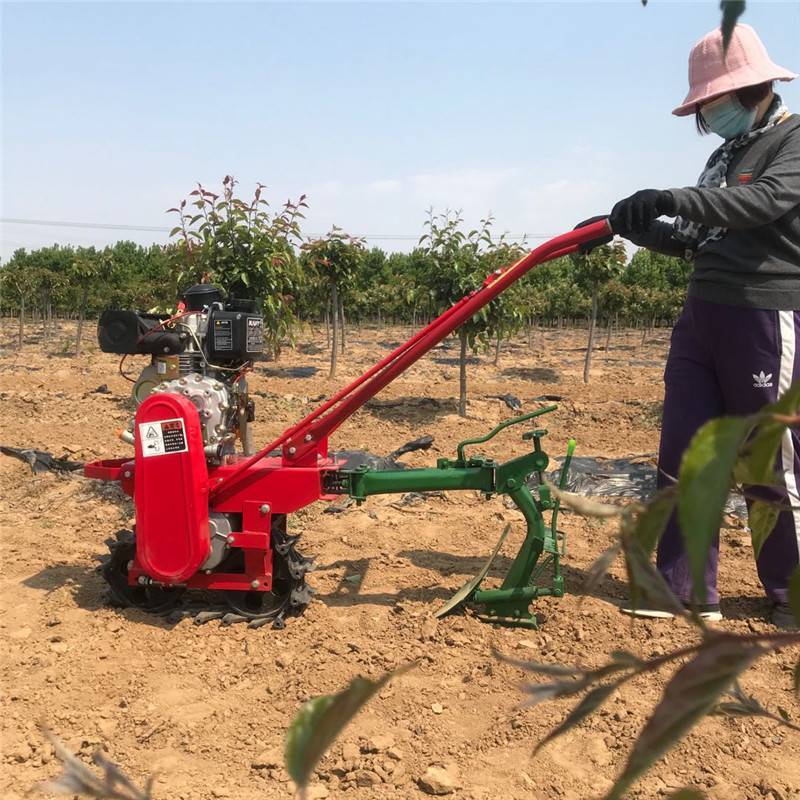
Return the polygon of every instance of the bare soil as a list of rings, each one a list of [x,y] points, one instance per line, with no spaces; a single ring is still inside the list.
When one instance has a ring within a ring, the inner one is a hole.
[[[303,700],[340,689],[356,675],[376,676],[416,658],[421,665],[380,692],[347,730],[317,771],[310,797],[422,798],[418,780],[431,765],[448,765],[459,786],[451,796],[462,798],[597,798],[609,787],[669,674],[631,683],[603,710],[531,759],[532,748],[569,710],[566,700],[525,707],[525,673],[494,658],[493,649],[518,658],[599,665],[610,650],[622,647],[646,657],[692,642],[696,634],[680,622],[632,623],[617,610],[627,593],[620,564],[590,597],[581,590],[587,569],[614,536],[614,526],[567,514],[566,598],[537,600],[541,630],[499,629],[460,614],[437,622],[431,615],[482,564],[507,520],[514,528],[492,575],[501,577],[522,538],[521,520],[500,502],[460,492],[404,506],[389,495],[333,515],[320,503],[289,520],[304,553],[317,556],[316,601],[282,631],[167,622],[135,610],[110,608],[94,560],[109,533],[132,524],[132,507],[113,487],[75,475],[33,474],[23,462],[3,457],[0,461],[2,564],[0,618],[3,734],[0,797],[19,800],[36,784],[60,770],[36,725],[42,719],[85,759],[101,746],[141,784],[154,772],[157,800],[289,798],[293,789],[279,758],[285,730]],[[456,341],[449,341],[394,383],[336,433],[334,447],[384,454],[425,433],[436,437],[432,450],[403,457],[408,466],[425,466],[453,453],[459,440],[483,433],[513,413],[495,395],[515,394],[529,411],[543,394],[564,398],[548,420],[547,450],[558,456],[575,435],[581,454],[614,457],[655,453],[668,331],[657,331],[642,345],[640,331],[614,333],[609,353],[599,349],[589,387],[581,379],[585,331],[550,331],[507,345],[496,368],[485,354],[470,367],[469,417],[455,415],[458,381]],[[117,361],[90,344],[81,359],[69,355],[71,328],[64,325],[46,353],[33,330],[22,352],[14,349],[14,325],[7,321],[2,335],[0,444],[39,448],[82,461],[131,452],[114,434],[130,417],[129,385],[117,374]],[[800,798],[800,736],[761,719],[707,718],[639,783],[630,796],[651,799],[688,784],[704,789],[712,799]],[[312,400],[356,376],[411,332],[405,328],[351,329],[337,380],[328,381],[324,332],[306,329],[279,362],[260,364],[251,382],[257,397],[256,441],[264,442],[312,408]],[[724,529],[721,580],[726,631],[764,631],[766,606],[744,529]],[[770,707],[800,718],[800,707],[790,688],[795,653],[781,652],[762,659],[742,683]],[[513,429],[485,450],[504,459],[527,448]],[[92,391],[107,383],[110,395]]]

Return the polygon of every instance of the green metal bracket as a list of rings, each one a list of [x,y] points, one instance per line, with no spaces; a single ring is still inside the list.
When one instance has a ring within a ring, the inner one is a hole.
[[[533,451],[501,464],[483,457],[465,458],[465,446],[487,442],[504,429],[550,412],[558,407],[552,405],[501,423],[484,437],[462,441],[458,446],[456,460],[439,459],[435,469],[389,470],[385,471],[363,468],[338,473],[348,494],[360,503],[372,495],[413,491],[454,490],[478,490],[486,496],[507,495],[522,514],[526,524],[525,538],[500,586],[496,588],[484,588],[483,584],[511,528],[507,526],[489,559],[479,573],[469,581],[436,614],[443,616],[464,605],[471,606],[479,618],[496,623],[533,628],[539,627],[530,605],[539,596],[563,596],[564,584],[559,561],[565,550],[565,538],[557,529],[559,501],[553,498],[543,479],[549,460],[541,445],[547,430],[527,431],[522,440],[533,442]],[[570,440],[558,483],[560,489],[565,486],[576,441]],[[549,585],[539,585],[540,580],[548,568],[553,569]],[[529,487],[528,480],[535,473],[538,479],[535,495]],[[552,512],[549,526],[545,524],[543,513]]]

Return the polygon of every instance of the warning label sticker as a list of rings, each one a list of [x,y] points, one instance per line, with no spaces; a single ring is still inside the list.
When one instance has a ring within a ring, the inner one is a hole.
[[[229,319],[215,319],[213,330],[213,344],[215,351],[229,351],[233,350],[233,336],[232,321]]]
[[[157,456],[188,451],[187,443],[183,419],[176,419],[139,423],[139,438],[141,443],[143,457]]]
[[[260,353],[263,349],[263,320],[259,317],[247,317],[246,352],[251,353]]]

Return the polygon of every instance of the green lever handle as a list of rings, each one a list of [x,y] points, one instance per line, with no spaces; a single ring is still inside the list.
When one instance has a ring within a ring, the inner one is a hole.
[[[465,440],[458,444],[457,449],[457,459],[461,462],[465,462],[464,450],[467,445],[486,443],[500,432],[506,428],[526,421],[557,409],[557,405],[551,405],[501,423],[486,435],[479,438]]]
[[[561,470],[558,483],[558,488],[563,491],[566,485],[568,479],[569,469],[576,447],[576,440],[571,438],[568,442],[567,452]],[[557,522],[560,505],[560,499],[557,497],[554,504],[551,520],[551,530],[554,542],[557,540]]]

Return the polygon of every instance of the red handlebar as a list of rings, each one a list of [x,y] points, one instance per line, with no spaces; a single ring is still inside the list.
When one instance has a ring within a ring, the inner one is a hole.
[[[465,297],[375,365],[257,453],[241,462],[224,480],[211,488],[211,497],[217,496],[240,481],[247,469],[278,447],[282,447],[284,464],[288,466],[317,466],[318,443],[329,436],[350,416],[396,377],[469,319],[478,311],[537,265],[577,250],[579,246],[613,233],[607,220],[602,220],[558,236],[542,244],[513,264],[488,276],[481,287]]]

